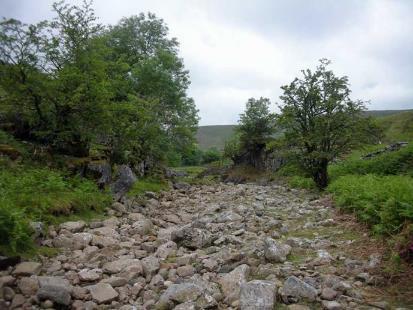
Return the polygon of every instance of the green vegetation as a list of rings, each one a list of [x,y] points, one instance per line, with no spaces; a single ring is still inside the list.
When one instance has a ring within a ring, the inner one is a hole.
[[[413,111],[405,111],[405,112],[377,118],[377,122],[380,127],[383,128],[384,134],[384,143],[391,143],[399,141],[413,141]]]
[[[356,175],[347,175],[339,178],[328,186],[328,191],[332,193],[338,206],[347,210],[354,212],[360,220],[372,226],[374,231],[381,234],[394,234],[400,232],[404,225],[413,223],[413,181],[412,177],[406,176],[380,176],[369,174],[364,176]]]
[[[384,175],[394,175],[403,174],[413,176],[413,143],[399,150],[398,151],[388,152],[369,159],[361,159],[360,155],[367,152],[356,151],[346,159],[342,161],[330,166],[329,172],[332,180],[334,180],[341,176],[350,174],[361,175],[369,174]],[[373,147],[377,149],[377,146]],[[383,146],[378,147],[382,148]]]
[[[81,215],[91,213],[100,213],[112,202],[109,193],[99,191],[96,185],[91,181],[83,179],[77,176],[71,176],[46,168],[29,165],[17,165],[2,159],[0,175],[0,246],[14,252],[20,252],[32,247],[32,241],[30,236],[31,230],[29,226],[29,221],[41,221],[45,223],[54,223],[62,220],[59,216]]]
[[[112,164],[145,164],[148,169],[186,152],[193,145],[198,119],[194,102],[186,93],[189,83],[189,74],[178,54],[178,41],[174,38],[169,38],[168,29],[164,22],[153,14],[142,14],[121,19],[118,24],[105,26],[98,23],[90,1],[85,1],[81,6],[71,5],[61,1],[53,4],[54,18],[34,25],[27,25],[15,19],[4,19],[0,24],[0,91],[1,95],[0,118],[6,129],[19,139],[30,140],[46,147],[57,153],[81,157],[88,156],[92,147],[98,145],[102,155],[108,158]]]
[[[258,99],[252,98],[248,99],[244,113],[240,115],[239,125],[236,127],[234,135],[225,143],[224,151],[224,155],[238,165],[245,164],[260,169],[262,169],[264,165],[264,160],[267,143],[270,141],[276,130],[275,121],[275,114],[270,112],[270,99],[261,97]]]
[[[128,193],[129,196],[141,196],[145,194],[145,192],[153,192],[157,193],[168,188],[168,184],[163,180],[148,177],[149,178],[140,179],[136,182],[135,183]]]
[[[368,118],[364,117],[362,113],[365,109],[363,102],[351,100],[348,77],[336,77],[334,73],[327,68],[331,61],[323,59],[320,64],[314,72],[308,69],[303,71],[303,77],[294,79],[289,85],[282,86],[283,94],[280,98],[282,102],[279,120],[280,124],[284,130],[285,140],[291,153],[300,161],[302,166],[309,174],[320,189],[325,188],[328,184],[328,164],[339,155],[349,151],[369,136],[377,134]]]

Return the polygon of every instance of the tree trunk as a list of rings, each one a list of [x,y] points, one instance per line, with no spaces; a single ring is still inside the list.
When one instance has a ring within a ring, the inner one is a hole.
[[[327,187],[328,183],[328,169],[327,171],[328,166],[328,162],[326,159],[322,159],[318,164],[318,168],[317,166],[315,173],[313,175],[313,179],[316,184],[320,189],[324,189]]]

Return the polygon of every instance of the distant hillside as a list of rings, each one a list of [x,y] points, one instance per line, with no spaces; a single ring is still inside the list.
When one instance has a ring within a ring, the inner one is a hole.
[[[400,141],[413,141],[413,110],[371,110],[366,112],[367,115],[370,115],[378,118],[380,123],[385,130],[386,137],[385,142]],[[212,125],[208,126],[200,126],[196,136],[198,143],[201,149],[207,149],[213,147],[220,149],[223,149],[225,142],[233,133],[236,125]]]
[[[233,133],[236,125],[213,125],[209,126],[200,126],[197,133],[196,137],[199,145],[201,149],[207,149],[213,147],[215,147],[219,149],[223,149],[225,142]]]
[[[372,116],[379,117],[388,116],[396,114],[399,114],[405,112],[413,112],[413,109],[408,109],[410,110],[372,110],[366,111],[366,114]]]
[[[385,143],[389,143],[399,141],[413,141],[413,110],[409,110],[403,112],[386,116],[379,117],[377,118],[380,125],[384,129],[385,135]]]

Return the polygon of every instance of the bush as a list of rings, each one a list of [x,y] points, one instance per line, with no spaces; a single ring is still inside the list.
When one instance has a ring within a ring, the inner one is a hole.
[[[219,150],[215,148],[211,148],[207,150],[202,154],[202,162],[203,164],[207,164],[218,161],[222,158],[221,154]]]
[[[357,175],[348,175],[340,177],[329,185],[328,191],[333,193],[336,202],[339,207],[355,212],[358,218],[365,223],[373,227],[374,231],[381,234],[394,234],[399,232],[405,224],[413,222],[413,178],[408,176],[380,176],[368,174],[363,176]]]

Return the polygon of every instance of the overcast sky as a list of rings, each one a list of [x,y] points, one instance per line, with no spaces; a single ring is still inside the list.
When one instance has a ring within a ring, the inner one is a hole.
[[[349,76],[354,99],[370,100],[369,109],[413,109],[413,0],[345,0],[287,0],[281,1],[269,0],[251,1],[231,0],[163,0],[94,0],[94,8],[102,24],[114,24],[122,17],[149,11],[164,19],[170,30],[170,35],[177,38],[180,43],[180,54],[184,59],[186,67],[190,72],[192,82],[188,94],[193,97],[200,112],[200,125],[225,124],[235,124],[249,97],[270,97],[272,102],[279,102],[280,86],[288,83],[305,68],[314,68],[320,58],[327,58],[333,61],[332,67],[336,74]],[[27,23],[33,23],[53,16],[51,9],[51,0],[0,0],[0,15],[19,19]]]

